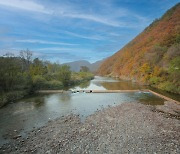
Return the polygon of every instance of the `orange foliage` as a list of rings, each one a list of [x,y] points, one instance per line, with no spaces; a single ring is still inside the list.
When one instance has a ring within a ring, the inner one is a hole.
[[[147,60],[146,60],[145,56],[153,47],[157,45],[168,48],[177,40],[177,36],[179,36],[180,34],[180,3],[178,3],[178,4],[168,11],[167,12],[163,17],[158,20],[154,22],[135,38],[130,42],[123,48],[106,60],[104,62],[99,69],[98,73],[101,75],[111,75],[126,76],[131,78],[142,77],[141,73],[143,69],[148,69],[148,67],[151,67],[152,71],[157,77],[160,73],[160,68],[154,66],[158,65],[156,64],[151,64],[151,66],[147,66],[149,65]],[[148,78],[149,76],[148,77],[144,75],[144,78]],[[163,54],[161,58],[163,61]],[[145,75],[148,72],[144,72]],[[142,69],[141,71],[138,70]]]

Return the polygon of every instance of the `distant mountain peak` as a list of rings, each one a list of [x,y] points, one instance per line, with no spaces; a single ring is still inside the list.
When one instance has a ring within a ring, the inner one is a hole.
[[[88,62],[90,61],[84,60],[79,60],[75,61],[61,64],[63,65],[67,65],[70,66],[71,70],[75,72],[79,72],[81,68],[81,66],[85,66],[89,68],[91,72],[96,72],[101,64],[102,64],[103,60],[100,60],[96,62],[92,63]]]

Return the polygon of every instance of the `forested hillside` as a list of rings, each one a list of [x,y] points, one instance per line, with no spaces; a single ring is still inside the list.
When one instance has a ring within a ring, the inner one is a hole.
[[[117,76],[124,79],[128,79],[135,80],[142,83],[145,83],[163,90],[176,93],[180,93],[180,32],[180,2],[178,4],[166,12],[160,19],[156,19],[154,22],[135,38],[124,47],[112,56],[103,62],[103,63],[98,71],[100,75],[106,75]]]

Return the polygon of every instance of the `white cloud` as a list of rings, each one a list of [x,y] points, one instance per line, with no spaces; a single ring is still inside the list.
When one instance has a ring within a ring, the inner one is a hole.
[[[61,47],[63,48],[59,47],[48,47],[46,48],[37,48],[35,49],[34,47],[33,51],[37,51],[41,52],[41,51],[46,53],[48,50],[48,52],[51,51],[57,52],[55,51],[60,52],[65,52],[69,53],[73,52],[77,54],[79,53],[83,54],[81,53],[90,53],[93,51],[91,49],[85,48],[67,48],[63,47],[65,48]]]
[[[55,47],[51,47],[49,48],[43,48],[35,49],[33,50],[40,51],[46,51],[50,50],[51,51],[69,51],[73,49],[71,48],[65,48]]]
[[[0,0],[0,5],[7,6],[5,7],[10,7],[14,8],[28,11],[37,12],[48,14],[50,14],[53,12],[49,10],[48,10],[42,5],[35,2],[31,0]]]
[[[62,31],[62,33],[66,34],[77,37],[86,39],[95,40],[104,40],[104,37],[97,35],[98,36],[93,36],[83,35],[71,32],[67,31]]]
[[[89,20],[95,22],[96,22],[107,25],[111,26],[118,27],[124,26],[124,23],[116,21],[117,20],[108,19],[107,17],[103,16],[101,16],[101,17],[96,14],[97,15],[89,14],[77,14],[65,13],[67,14],[63,14],[62,16],[71,18],[82,19]]]
[[[49,41],[39,40],[33,39],[29,39],[27,40],[16,40],[16,42],[28,43],[32,43],[45,44],[59,45],[79,45],[77,44],[68,43],[60,42]]]
[[[41,3],[44,1],[38,3],[32,0],[0,0],[0,5],[17,9],[34,12],[52,15],[52,17],[61,18],[67,18],[80,19],[95,22],[114,27],[125,27],[128,25],[126,21],[121,20],[117,19],[120,17],[124,17],[131,16],[138,19],[139,20],[145,20],[145,18],[138,15],[134,13],[130,13],[127,9],[121,8],[117,8],[113,6],[112,7],[110,3],[106,4],[102,3],[99,10],[88,11],[88,9],[86,8],[80,7],[74,4],[75,3],[70,3],[66,4],[66,3],[61,1],[58,3],[52,4],[54,3],[50,3],[47,5],[48,3]]]

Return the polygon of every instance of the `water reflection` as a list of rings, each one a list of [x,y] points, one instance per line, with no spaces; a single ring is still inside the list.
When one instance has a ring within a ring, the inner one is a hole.
[[[108,90],[130,90],[143,89],[144,87],[139,85],[135,83],[133,83],[129,81],[120,81],[118,82],[103,82],[101,83],[103,87],[107,89]]]
[[[50,120],[65,115],[72,113],[79,114],[82,120],[87,116],[94,113],[97,109],[101,109],[103,107],[113,106],[124,103],[129,102],[140,102],[146,104],[163,104],[164,100],[149,93],[133,93],[135,92],[129,93],[110,93],[106,94],[100,93],[102,94],[90,93],[72,93],[68,93],[58,94],[54,94],[36,95],[22,100],[14,104],[10,104],[0,110],[0,144],[5,141],[3,137],[5,133],[13,132],[14,129],[18,130],[22,133],[29,130],[33,129],[33,127],[38,127],[42,126]],[[74,89],[93,89],[97,90],[116,89],[123,89],[121,90],[130,89],[138,89],[143,88],[136,84],[125,81],[121,81],[113,79],[107,78],[97,77],[90,82],[84,83],[80,85],[73,88]]]
[[[82,83],[86,85],[84,86],[82,86],[80,85],[73,88],[70,89],[77,90],[130,90],[141,89],[146,88],[136,83],[129,81],[118,80],[106,77],[103,77],[95,76],[95,78],[86,84],[84,83]]]
[[[36,97],[33,102],[35,102],[35,104],[33,104],[37,107],[40,106],[44,103],[44,99],[46,98],[43,97]]]
[[[161,98],[148,92],[138,92],[134,93],[128,93],[126,94],[134,100],[136,100],[141,103],[147,105],[162,105],[164,104],[164,100]]]

